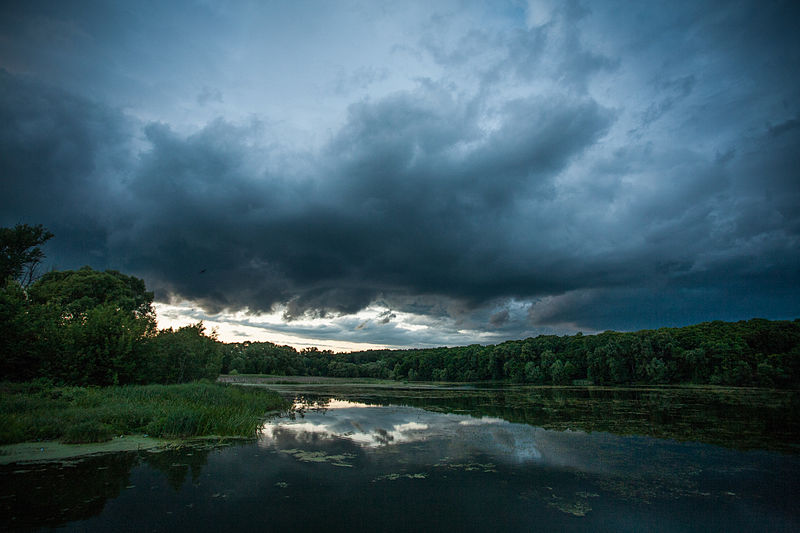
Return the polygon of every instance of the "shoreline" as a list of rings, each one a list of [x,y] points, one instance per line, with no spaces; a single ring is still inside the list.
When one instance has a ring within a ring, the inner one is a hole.
[[[0,445],[0,467],[14,464],[27,465],[84,459],[93,456],[111,453],[143,451],[154,453],[184,448],[224,446],[242,442],[252,442],[254,438],[235,436],[222,436],[214,435],[193,437],[185,439],[170,439],[153,437],[142,435],[115,436],[112,440],[100,443],[68,444],[57,441],[33,441],[4,445]]]
[[[67,444],[56,441],[24,442],[0,446],[0,465],[7,465],[16,463],[25,464],[45,462],[53,462],[68,459],[82,458],[93,455],[108,453],[149,450],[169,447],[179,441],[138,435],[117,436],[109,441],[98,443],[74,444]]]

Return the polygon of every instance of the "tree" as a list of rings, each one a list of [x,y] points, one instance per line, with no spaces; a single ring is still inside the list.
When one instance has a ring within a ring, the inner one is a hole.
[[[148,350],[151,354],[151,360],[146,371],[148,381],[167,383],[177,383],[191,381],[206,378],[213,379],[217,377],[222,367],[222,350],[215,333],[206,336],[204,324],[200,323],[185,326],[175,330],[171,328],[161,331],[150,341]]]
[[[0,283],[9,278],[16,280],[24,287],[28,287],[35,278],[37,268],[44,258],[44,254],[39,247],[54,236],[41,225],[31,226],[27,224],[18,224],[13,228],[0,228]]]
[[[59,345],[56,324],[57,311],[50,305],[33,305],[29,300],[26,290],[35,278],[37,268],[44,258],[44,252],[38,247],[54,236],[41,225],[18,224],[13,228],[0,228],[0,374],[4,379],[17,380],[32,379],[39,375],[46,357],[56,355],[50,351],[50,346]]]
[[[539,366],[536,362],[532,361],[528,361],[524,367],[525,380],[528,382],[536,383],[540,383],[544,380],[544,376]]]
[[[44,318],[34,341],[27,344],[27,360],[31,368],[35,367],[38,374],[67,383],[79,385],[102,385],[140,382],[148,362],[144,359],[145,341],[156,332],[155,312],[152,306],[153,293],[146,291],[143,280],[114,271],[101,272],[85,267],[77,271],[48,272],[29,287],[27,300],[28,316]]]
[[[670,381],[669,370],[663,360],[657,357],[652,357],[652,359],[644,365],[644,373],[649,383],[667,383]]]
[[[104,303],[88,310],[79,321],[75,320],[62,324],[62,356],[58,359],[50,362],[50,371],[66,382],[79,385],[98,385],[129,384],[142,381],[146,374],[145,340],[152,331],[148,322],[121,311],[112,304]]]
[[[31,304],[24,290],[16,280],[7,277],[4,286],[0,288],[0,375],[3,379],[17,381],[33,379],[41,375],[43,364],[49,359],[58,358],[62,344],[58,325],[60,312],[53,306]]]
[[[147,291],[143,280],[111,270],[103,272],[94,270],[90,267],[85,266],[78,270],[48,272],[29,288],[29,294],[32,301],[38,303],[49,303],[57,305],[62,309],[62,319],[69,321],[82,319],[90,310],[102,305],[109,305],[120,312],[127,314],[133,318],[148,321],[155,328],[155,312],[152,306],[153,293]]]
[[[557,385],[566,383],[567,379],[566,373],[564,371],[564,366],[561,360],[557,359],[549,368],[548,371],[550,375],[552,383]]]

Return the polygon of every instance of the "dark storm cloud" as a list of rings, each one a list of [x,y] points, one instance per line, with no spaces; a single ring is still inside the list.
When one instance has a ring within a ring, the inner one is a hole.
[[[509,319],[509,310],[502,310],[490,316],[489,322],[492,327],[499,327],[505,324]]]
[[[153,123],[143,127],[149,147],[135,159],[115,145],[118,132],[134,126],[121,116],[78,98],[21,83],[8,74],[4,75],[5,103],[15,103],[10,93],[27,94],[42,107],[6,106],[5,168],[15,169],[14,204],[28,206],[27,212],[69,235],[56,213],[69,210],[68,218],[83,220],[106,234],[96,245],[111,248],[107,256],[95,259],[145,275],[158,290],[197,300],[210,309],[249,307],[261,311],[278,302],[288,302],[289,317],[307,312],[355,312],[381,293],[442,294],[479,302],[505,291],[553,283],[524,274],[513,260],[504,265],[504,235],[518,204],[535,196],[552,196],[552,178],[577,154],[601,135],[609,120],[609,113],[590,101],[514,100],[497,110],[501,127],[487,135],[478,132],[476,102],[460,102],[440,88],[424,86],[414,93],[402,93],[376,103],[354,105],[347,123],[315,165],[316,176],[282,175],[269,162],[271,155],[252,146],[259,125],[234,126],[220,120],[185,138],[164,125]],[[118,152],[122,172],[103,166],[104,175],[96,165]],[[44,176],[56,194],[51,196],[37,180]],[[473,149],[461,149],[464,143],[477,143]],[[36,158],[24,148],[36,147]]]
[[[537,195],[552,195],[552,180],[561,167],[603,133],[610,114],[589,101],[562,102],[512,101],[499,111],[503,126],[487,136],[478,133],[473,102],[456,102],[444,91],[426,86],[413,93],[399,94],[374,104],[354,105],[346,125],[315,164],[315,175],[283,175],[269,163],[269,153],[253,162],[248,130],[219,121],[184,139],[162,125],[152,124],[144,129],[152,148],[143,154],[127,190],[141,216],[133,226],[115,235],[119,246],[128,250],[126,263],[169,292],[197,300],[213,309],[246,307],[263,311],[275,303],[288,303],[286,315],[293,318],[304,313],[355,312],[381,294],[441,294],[479,302],[494,297],[510,283],[535,287],[536,279],[513,270],[522,268],[510,261],[507,270],[486,267],[503,251],[503,236],[518,203]],[[460,145],[475,141],[478,147],[463,152]]]
[[[161,300],[186,298],[211,313],[225,309],[265,311],[280,303],[287,319],[354,313],[377,301],[391,312],[323,328],[283,326],[290,333],[403,345],[409,337],[396,320],[401,312],[429,316],[431,331],[414,334],[432,344],[448,317],[458,329],[489,330],[512,337],[546,326],[595,329],[653,327],[715,318],[790,317],[800,313],[800,209],[798,75],[790,66],[800,59],[787,4],[685,6],[659,19],[651,6],[637,6],[629,16],[612,19],[569,2],[540,25],[506,31],[470,28],[455,40],[422,36],[420,47],[443,71],[442,79],[420,76],[413,87],[351,103],[342,122],[318,149],[289,147],[269,120],[215,120],[190,130],[128,114],[78,91],[55,88],[34,77],[0,70],[0,168],[3,174],[2,223],[43,223],[57,235],[47,253],[60,269],[84,264],[121,269],[143,277]],[[339,94],[361,91],[387,80],[391,73],[382,67],[362,67],[335,75]],[[229,102],[228,91],[203,81],[185,97],[207,109]],[[581,29],[595,21],[599,32],[620,32],[622,44],[596,50],[584,43]],[[505,309],[505,300],[532,302],[527,311]],[[447,75],[475,80],[475,90],[464,90]],[[644,74],[633,84],[628,68]]]
[[[92,262],[103,265],[106,258],[108,232],[121,221],[112,204],[119,201],[119,188],[109,176],[124,177],[124,171],[130,169],[130,139],[133,132],[124,116],[116,111],[32,80],[14,76],[0,68],[0,167],[3,177],[3,191],[0,195],[0,207],[4,224],[27,223],[45,223],[54,232],[68,237],[52,243],[56,263]]]

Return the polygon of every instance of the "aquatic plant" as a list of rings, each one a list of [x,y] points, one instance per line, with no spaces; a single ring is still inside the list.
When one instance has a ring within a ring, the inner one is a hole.
[[[9,444],[31,440],[51,440],[60,439],[66,442],[100,442],[114,435],[145,433],[155,437],[185,437],[210,435],[254,437],[268,412],[283,409],[289,406],[277,393],[263,389],[240,387],[203,382],[185,384],[109,387],[103,388],[57,387],[38,384],[0,384],[0,444]]]

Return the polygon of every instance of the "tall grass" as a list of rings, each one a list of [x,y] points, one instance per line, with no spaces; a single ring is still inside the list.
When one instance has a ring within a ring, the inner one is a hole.
[[[264,389],[232,386],[205,382],[197,382],[175,385],[151,385],[96,388],[70,387],[56,387],[39,383],[16,384],[0,383],[0,444],[9,444],[23,441],[60,439],[64,442],[100,442],[122,434],[147,434],[151,436],[171,438],[213,435],[250,437],[255,435],[267,412],[285,408],[289,405],[275,393]]]

